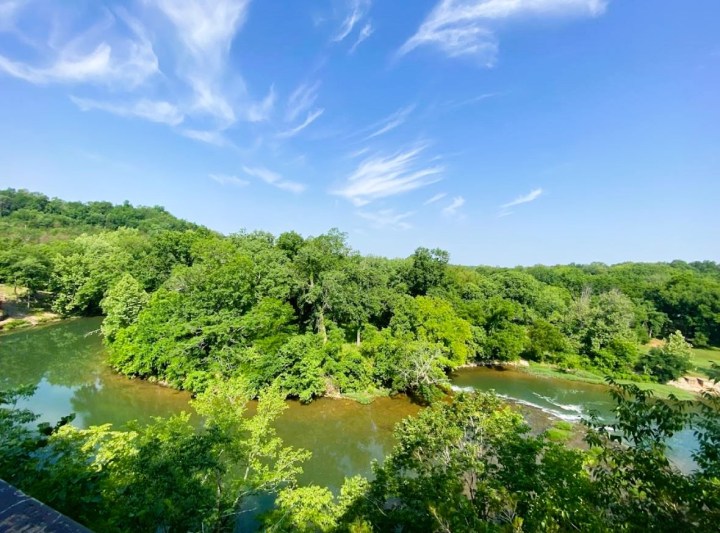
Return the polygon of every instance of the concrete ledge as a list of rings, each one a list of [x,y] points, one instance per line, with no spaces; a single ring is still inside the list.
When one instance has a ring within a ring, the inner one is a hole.
[[[0,479],[0,532],[17,533],[92,533],[88,529],[33,498],[29,496]]]

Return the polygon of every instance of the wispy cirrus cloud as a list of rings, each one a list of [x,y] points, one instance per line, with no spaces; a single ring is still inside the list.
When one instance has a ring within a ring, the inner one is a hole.
[[[374,29],[372,23],[368,21],[359,32],[356,40],[349,50],[349,54],[353,54],[359,46],[361,44],[366,40],[374,33]]]
[[[11,26],[17,13],[19,12],[25,2],[18,0],[10,0],[6,1],[0,2],[0,30],[5,28]]]
[[[276,97],[274,86],[271,86],[268,93],[264,99],[249,106],[247,112],[247,120],[250,122],[262,122],[268,120],[274,108]]]
[[[526,195],[522,195],[507,203],[500,206],[501,209],[507,209],[519,205],[535,201],[538,198],[543,194],[543,188],[536,188]]]
[[[28,51],[27,57],[40,56],[44,61],[28,61],[0,55],[0,72],[38,85],[63,84],[103,86],[107,91],[92,90],[92,100],[76,101],[81,109],[103,111],[126,117],[137,117],[175,127],[182,123],[186,128],[176,132],[193,139],[219,145],[228,145],[224,132],[240,121],[257,123],[269,120],[277,99],[273,85],[263,98],[256,99],[250,94],[241,75],[229,60],[232,41],[243,26],[249,12],[250,0],[146,0],[107,7],[94,2],[83,3],[82,20],[89,22],[79,31],[74,25],[79,9],[63,2],[49,3],[41,10],[20,9],[30,2],[0,1],[0,26],[12,23],[12,34]],[[166,70],[162,72],[153,43],[160,43]],[[147,83],[157,78],[161,83]],[[65,35],[73,36],[63,41]]]
[[[176,126],[183,122],[184,116],[182,112],[175,106],[165,101],[155,101],[143,99],[134,102],[115,104],[71,96],[70,99],[83,111],[96,110],[100,110],[122,116],[131,117],[136,117],[159,123]]]
[[[417,145],[411,148],[399,151],[391,155],[376,154],[363,160],[353,173],[349,175],[342,186],[331,191],[332,194],[344,197],[357,206],[362,206],[378,199],[398,195],[427,186],[440,180],[440,175],[445,169],[441,166],[428,164],[422,157],[426,145]]]
[[[120,10],[115,13],[106,12],[103,20],[71,40],[59,43],[53,42],[40,45],[43,49],[43,56],[51,59],[43,64],[32,64],[20,61],[14,61],[0,54],[0,72],[33,84],[39,85],[92,83],[134,89],[159,72],[158,61],[152,45],[143,29],[137,21]],[[98,38],[99,30],[113,26],[122,26],[126,32],[121,36],[108,33],[102,38]],[[7,14],[8,18],[15,15],[17,8]]]
[[[290,122],[295,121],[300,115],[311,109],[317,100],[320,86],[320,81],[310,83],[303,83],[296,88],[290,95],[287,102],[285,121]]]
[[[423,205],[430,205],[442,199],[447,196],[447,193],[438,193],[430,198],[424,202],[423,201]]]
[[[340,42],[347,38],[353,31],[357,24],[361,22],[366,16],[371,6],[371,0],[348,0],[347,3],[346,13],[342,23],[336,34],[331,38],[335,42]]]
[[[498,23],[532,17],[548,18],[595,17],[603,14],[607,6],[608,0],[440,0],[422,23],[417,32],[406,41],[398,51],[398,55],[402,56],[422,46],[436,46],[449,57],[474,56],[487,68],[494,65],[498,51],[498,42],[496,31]]]
[[[194,97],[191,107],[195,112],[205,114],[216,119],[221,127],[227,127],[236,121],[237,117],[231,99],[224,88],[223,79],[227,69],[227,59],[233,38],[246,19],[250,0],[148,0],[148,2],[160,11],[173,26],[176,34],[185,51],[185,55],[179,63],[178,73],[192,89]]]
[[[209,178],[214,181],[222,185],[232,185],[240,187],[245,187],[251,183],[247,180],[243,179],[236,176],[221,174],[209,174]]]
[[[314,106],[319,94],[320,82],[317,81],[313,83],[304,83],[297,87],[290,95],[287,102],[285,116],[285,122],[288,123],[296,122],[298,118],[304,115],[304,119],[300,122],[293,126],[289,126],[277,134],[278,138],[287,138],[295,136],[319,118],[324,112],[324,108]]]
[[[374,130],[364,140],[368,140],[382,135],[404,124],[408,117],[415,110],[415,105],[410,105],[398,110],[368,128]]]
[[[228,147],[233,146],[232,142],[220,131],[185,128],[178,131],[183,136],[197,141],[221,147]]]
[[[358,211],[357,215],[371,222],[372,226],[378,229],[389,228],[399,230],[406,230],[411,228],[413,226],[405,220],[412,216],[414,212],[397,213],[394,209],[384,209],[376,211]]]
[[[299,133],[311,124],[317,119],[324,113],[324,108],[318,108],[308,113],[304,121],[296,126],[280,132],[276,135],[280,138],[288,138],[293,137]]]
[[[452,216],[456,215],[459,208],[465,204],[465,200],[462,196],[454,197],[451,203],[442,209],[442,213],[447,216]]]
[[[242,169],[247,175],[258,178],[266,183],[282,190],[288,191],[297,194],[301,193],[306,189],[306,185],[298,182],[287,180],[280,175],[263,167],[251,167],[243,166]]]

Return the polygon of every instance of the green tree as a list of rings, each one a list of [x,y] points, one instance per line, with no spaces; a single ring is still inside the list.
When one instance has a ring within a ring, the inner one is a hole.
[[[409,261],[409,266],[405,275],[406,281],[410,294],[414,296],[425,295],[433,288],[441,287],[445,284],[447,275],[447,265],[449,261],[449,256],[448,252],[438,249],[429,250],[421,247],[415,250]]]
[[[126,328],[134,323],[142,309],[147,305],[149,297],[137,280],[129,274],[124,274],[109,290],[101,302],[101,308],[106,316],[101,326],[102,332],[108,342],[112,342],[120,329]]]
[[[692,346],[685,339],[680,331],[676,331],[670,335],[664,345],[658,348],[654,347],[638,361],[637,370],[651,376],[660,383],[665,383],[669,381],[677,379],[685,374],[694,367],[691,362]]]

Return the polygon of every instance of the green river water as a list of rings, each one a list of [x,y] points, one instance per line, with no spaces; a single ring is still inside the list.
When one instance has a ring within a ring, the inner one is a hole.
[[[156,416],[166,416],[183,411],[191,411],[188,394],[139,380],[132,380],[114,373],[104,363],[105,356],[99,330],[101,318],[73,320],[21,332],[0,336],[0,388],[31,384],[38,386],[35,394],[22,405],[40,414],[42,420],[52,422],[71,412],[77,413],[74,424],[80,427],[109,423],[119,427],[129,420],[147,421]],[[349,400],[322,399],[307,405],[291,402],[277,423],[278,432],[287,444],[313,451],[312,457],[305,465],[301,482],[322,484],[337,490],[345,476],[358,474],[369,475],[372,459],[381,460],[393,447],[392,428],[398,421],[419,411],[419,407],[402,396],[395,398],[381,398],[366,406]],[[537,377],[521,372],[474,368],[460,371],[453,376],[454,389],[492,390],[521,405],[533,427],[541,428],[557,418],[575,421],[593,409],[607,418],[612,406],[604,386]],[[692,468],[690,454],[695,443],[691,431],[684,431],[673,439],[672,458],[684,470]]]

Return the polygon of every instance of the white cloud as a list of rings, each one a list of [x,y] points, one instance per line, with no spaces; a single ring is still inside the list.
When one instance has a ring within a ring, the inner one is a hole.
[[[222,185],[233,185],[237,186],[242,187],[249,185],[250,183],[248,180],[242,179],[235,176],[220,174],[209,174],[209,178],[218,183]]]
[[[0,30],[10,27],[14,21],[16,15],[24,3],[20,1],[2,1],[0,4]]]
[[[357,212],[357,215],[371,222],[373,226],[379,229],[390,227],[388,228],[403,230],[409,229],[413,226],[404,220],[414,215],[414,212],[397,213],[392,209],[385,209],[373,212],[365,211],[361,211]]]
[[[382,135],[402,125],[407,119],[411,112],[415,109],[414,104],[406,107],[402,108],[370,127],[375,130],[366,137],[366,140]]]
[[[287,180],[278,174],[262,167],[251,167],[243,166],[243,171],[250,176],[256,177],[268,184],[280,189],[295,193],[301,193],[306,189],[306,185],[304,184]]]
[[[440,166],[428,166],[420,159],[425,146],[419,145],[404,151],[400,151],[390,156],[374,155],[362,161],[357,168],[346,180],[344,186],[330,193],[345,197],[357,206],[365,205],[377,199],[397,195],[427,186],[440,180],[439,174],[445,170]]]
[[[475,104],[484,101],[484,100],[498,96],[501,93],[485,93],[474,97],[463,100],[454,100],[448,101],[443,104],[446,107],[450,109],[455,109]]]
[[[507,209],[507,208],[531,202],[537,199],[543,194],[543,190],[541,188],[533,189],[530,193],[520,196],[509,202],[500,206],[501,209]]]
[[[4,56],[0,56],[0,71],[33,84],[42,85],[56,83],[95,83],[132,89],[140,85],[148,78],[159,72],[158,61],[151,44],[138,22],[120,11],[116,16],[108,14],[108,26],[124,23],[130,34],[127,38],[119,38],[96,41],[92,29],[65,43],[53,43],[43,55],[52,58],[50,64],[39,66],[12,60]]]
[[[250,0],[147,0],[160,10],[174,26],[177,35],[187,53],[187,59],[181,62],[179,73],[193,90],[194,96],[192,107],[195,112],[208,115],[218,120],[225,127],[233,123],[237,118],[231,99],[225,92],[223,82],[228,56],[233,38],[246,19]]]
[[[451,203],[445,207],[444,207],[442,211],[444,215],[448,216],[452,216],[456,214],[458,209],[465,204],[465,200],[462,196],[454,197]]]
[[[0,0],[0,30],[17,20],[18,25],[12,25],[13,35],[41,59],[30,61],[13,56],[0,56],[0,72],[39,85],[56,83],[105,85],[109,91],[104,95],[95,95],[93,101],[76,102],[83,109],[96,109],[124,116],[141,118],[174,126],[181,123],[187,128],[177,131],[184,136],[216,145],[231,145],[222,133],[240,120],[257,123],[270,120],[277,100],[274,87],[258,98],[250,94],[240,74],[230,62],[229,56],[233,40],[247,18],[250,0],[145,0],[128,3],[134,14],[117,3],[109,8],[93,2],[83,4],[83,8],[72,7],[65,2],[50,2],[33,10],[20,8],[31,3],[26,0]],[[152,42],[162,44],[163,65],[172,65],[172,71],[161,72]],[[79,32],[74,23],[81,19],[88,22]],[[20,28],[34,28],[33,33],[25,35]],[[161,83],[145,84],[154,75]],[[142,13],[142,22],[135,18],[137,12]],[[136,94],[122,94],[129,89]]]
[[[434,203],[438,201],[447,196],[447,193],[438,193],[427,200],[422,204],[425,205],[429,205]]]
[[[287,122],[292,122],[300,115],[311,108],[317,99],[320,82],[316,82],[312,84],[304,83],[297,87],[288,98],[286,114],[285,118]]]
[[[498,49],[498,44],[495,29],[497,22],[532,17],[594,17],[603,14],[607,5],[607,0],[440,0],[423,22],[415,34],[403,44],[398,53],[404,55],[423,45],[435,45],[450,57],[473,56],[486,66],[492,66],[495,62]]]
[[[303,122],[296,126],[287,130],[281,132],[276,135],[280,138],[289,138],[295,136],[311,124],[324,113],[324,108],[318,108],[308,113],[307,117]]]
[[[371,0],[348,0],[348,11],[338,31],[332,40],[336,42],[341,42],[350,35],[357,24],[365,17],[371,6]]]
[[[294,126],[288,128],[278,133],[278,137],[283,138],[287,138],[295,136],[311,124],[324,113],[324,108],[318,107],[313,108],[318,97],[318,92],[320,85],[319,81],[311,84],[304,83],[297,87],[289,97],[286,105],[285,122],[289,123],[294,121],[304,114],[306,115],[302,122]]]
[[[262,122],[268,120],[274,108],[276,97],[274,86],[271,86],[269,91],[265,98],[261,101],[251,105],[248,109],[247,114],[247,120],[250,122]]]
[[[187,128],[178,131],[180,134],[191,139],[210,144],[222,147],[232,146],[232,143],[225,137],[221,131],[194,129]]]
[[[374,29],[371,22],[367,22],[359,32],[357,38],[355,42],[352,46],[349,51],[350,54],[353,54],[360,44],[370,37],[374,33]]]
[[[130,103],[123,103],[119,104],[99,101],[71,96],[70,99],[83,111],[96,110],[100,110],[127,117],[133,116],[145,119],[154,122],[175,126],[184,121],[184,115],[176,106],[164,101],[153,101],[145,99]]]

